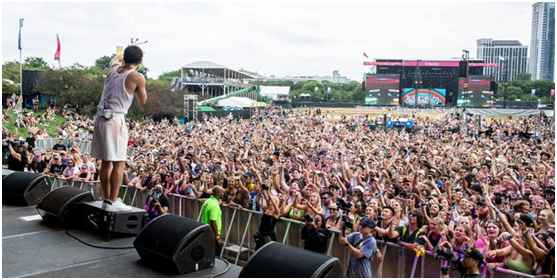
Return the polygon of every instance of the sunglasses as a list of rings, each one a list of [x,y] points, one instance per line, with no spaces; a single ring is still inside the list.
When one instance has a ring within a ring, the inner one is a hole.
[[[409,217],[417,217],[417,215],[413,213],[409,213],[408,216]]]
[[[338,211],[338,209],[336,208],[329,208],[329,211]]]
[[[139,170],[140,173],[141,171],[141,173],[146,171],[144,170]]]

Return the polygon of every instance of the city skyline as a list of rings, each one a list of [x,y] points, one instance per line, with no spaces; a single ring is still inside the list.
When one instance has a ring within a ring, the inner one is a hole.
[[[25,18],[21,33],[23,60],[27,57],[41,57],[50,65],[57,68],[59,63],[53,59],[56,51],[56,34],[59,34],[61,45],[60,62],[63,68],[77,63],[91,67],[98,58],[116,53],[116,45],[126,46],[132,38],[149,42],[141,45],[145,52],[145,66],[149,68],[149,77],[155,78],[164,72],[179,70],[181,66],[197,61],[208,60],[232,69],[245,69],[266,76],[329,76],[335,70],[355,81],[361,81],[367,69],[362,62],[387,57],[428,60],[445,60],[459,57],[463,49],[468,49],[474,58],[477,38],[493,38],[529,42],[533,3],[481,2],[459,3],[280,3],[168,3],[68,3],[3,3],[3,26],[2,53],[3,61],[20,61],[17,43],[19,18]],[[490,18],[490,24],[469,19],[472,14],[474,18]],[[120,17],[127,8],[135,17]]]

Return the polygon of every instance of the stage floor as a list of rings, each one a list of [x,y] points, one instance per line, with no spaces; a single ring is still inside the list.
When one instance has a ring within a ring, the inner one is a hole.
[[[215,259],[215,266],[195,272],[179,275],[161,272],[144,265],[133,245],[136,236],[113,235],[110,241],[97,232],[75,229],[69,230],[44,222],[34,206],[25,207],[2,205],[2,278],[22,277],[57,278],[209,278],[214,277],[237,278],[242,268],[219,258]]]

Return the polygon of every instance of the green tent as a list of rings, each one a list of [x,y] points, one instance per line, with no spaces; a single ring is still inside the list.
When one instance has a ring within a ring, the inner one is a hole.
[[[216,111],[216,109],[212,107],[208,106],[199,106],[201,107],[197,107],[198,111],[206,112],[211,111]]]

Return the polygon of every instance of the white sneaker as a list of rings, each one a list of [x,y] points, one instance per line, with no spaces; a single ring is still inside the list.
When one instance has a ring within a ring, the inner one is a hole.
[[[108,205],[109,205],[112,203],[108,200],[106,199],[102,201],[101,208],[103,210],[107,210]]]
[[[132,211],[132,207],[124,204],[120,198],[118,198],[118,200],[114,202],[110,201],[111,200],[106,200],[106,203],[105,210],[112,212],[131,211]]]

